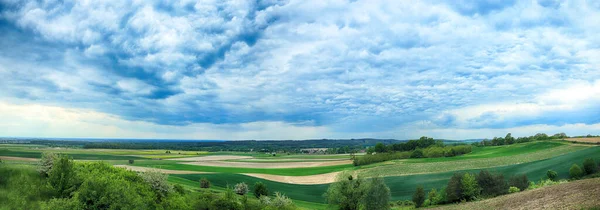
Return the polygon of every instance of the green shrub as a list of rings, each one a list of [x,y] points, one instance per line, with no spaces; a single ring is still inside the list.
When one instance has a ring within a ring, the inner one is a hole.
[[[129,159],[131,160],[128,160],[129,165],[130,164],[134,164],[134,160],[133,159]]]
[[[77,179],[74,169],[74,164],[72,159],[65,155],[61,155],[61,156],[54,160],[53,164],[48,174],[48,182],[53,190],[56,192],[58,197],[63,198],[70,197],[71,192],[75,191]]]
[[[269,192],[266,185],[264,183],[260,182],[256,182],[254,186],[253,192],[256,197],[256,198],[260,198],[262,196],[268,196]]]
[[[519,188],[520,191],[524,190],[528,188],[530,183],[527,176],[524,174],[520,175],[516,175],[510,178],[509,183],[510,186],[513,186]]]
[[[462,197],[468,201],[474,200],[478,198],[480,193],[480,189],[476,180],[475,176],[470,173],[465,173],[462,178],[461,181],[461,185]]]
[[[425,192],[422,186],[418,186],[416,189],[415,193],[413,195],[412,200],[415,204],[415,207],[418,208],[422,206],[426,198]]]
[[[186,191],[183,186],[179,184],[175,184],[173,187],[173,190],[178,193],[181,194],[185,194],[186,192]]]
[[[172,191],[172,187],[168,182],[168,174],[163,173],[157,170],[148,170],[150,171],[143,172],[139,174],[142,179],[147,183],[149,184],[152,189],[157,195],[160,199],[161,199],[167,196],[170,191]]]
[[[340,173],[336,178],[336,182],[330,184],[327,190],[324,195],[328,203],[332,205],[337,205],[341,209],[359,209],[361,203],[365,194],[365,187],[366,183],[363,179],[359,177],[351,179],[348,173]]]
[[[447,202],[451,202],[450,203],[459,201],[464,198],[461,196],[463,195],[462,190],[462,182],[461,182],[463,175],[462,173],[456,173],[449,179],[445,192],[446,190],[446,198]]]
[[[598,166],[597,166],[595,161],[591,158],[588,158],[584,160],[583,165],[584,171],[587,175],[596,173],[598,170]]]
[[[482,170],[477,176],[477,182],[479,186],[481,189],[481,193],[483,196],[492,197],[505,194],[508,193],[508,186],[502,174],[492,174],[490,173],[486,170]]]
[[[379,177],[373,177],[368,183],[363,200],[364,206],[370,210],[389,210],[390,208],[389,204],[390,196],[390,189],[386,185],[383,178]]]
[[[558,176],[557,172],[552,170],[548,170],[547,172],[547,176],[549,180],[556,181],[557,181],[558,177]]]
[[[509,188],[508,192],[512,194],[513,193],[520,192],[520,189],[516,187],[513,186],[509,187]]]
[[[436,189],[431,189],[428,194],[429,205],[435,205],[439,203],[440,203],[440,198],[439,194]]]
[[[573,164],[569,171],[569,175],[571,179],[579,179],[582,175],[583,177],[583,172],[581,168],[576,164]]]
[[[205,178],[202,178],[200,181],[200,188],[210,188],[210,184],[211,185],[209,180]]]
[[[414,150],[411,154],[410,158],[420,158],[424,157],[423,152],[421,149],[418,149]]]

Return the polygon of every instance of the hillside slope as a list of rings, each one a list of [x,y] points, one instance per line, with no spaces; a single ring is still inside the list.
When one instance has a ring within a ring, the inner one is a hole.
[[[487,210],[498,209],[586,209],[594,207],[600,207],[600,178],[581,180],[568,183],[550,186],[522,192],[507,195],[481,201],[452,205],[441,206],[434,209],[483,209]]]

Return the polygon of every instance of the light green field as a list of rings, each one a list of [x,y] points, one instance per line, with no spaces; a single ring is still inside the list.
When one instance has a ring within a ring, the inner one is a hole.
[[[570,153],[589,148],[589,146],[551,142],[532,142],[505,146],[476,148],[471,154],[456,157],[438,158],[408,159],[402,160],[390,161],[378,164],[365,166],[358,174],[366,177],[381,176],[392,176],[416,174],[433,173],[461,170],[475,169],[495,167],[531,162],[550,158]]]

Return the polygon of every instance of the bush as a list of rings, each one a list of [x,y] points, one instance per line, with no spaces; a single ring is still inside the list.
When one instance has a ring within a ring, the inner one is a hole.
[[[477,177],[477,182],[482,191],[481,190],[482,195],[490,197],[494,197],[500,195],[502,195],[508,193],[508,186],[502,174],[492,174],[490,173],[486,170],[481,170]]]
[[[202,178],[200,181],[200,188],[210,188],[210,184],[211,185],[209,180],[205,178]]]
[[[266,196],[261,197],[260,202],[267,207],[263,208],[265,210],[289,210],[296,209],[295,205],[293,204],[292,200],[287,197],[279,192],[275,192],[275,197],[272,199]]]
[[[583,165],[584,171],[587,175],[596,173],[598,170],[598,166],[597,166],[595,161],[591,158],[588,158],[584,160]]]
[[[389,203],[390,197],[390,189],[386,185],[383,178],[379,177],[373,177],[370,181],[365,192],[364,199],[364,206],[371,210],[386,210],[390,209]]]
[[[423,153],[421,149],[418,149],[414,150],[411,154],[410,158],[420,158],[424,157]]]
[[[173,190],[178,193],[181,194],[185,194],[186,191],[183,186],[179,184],[176,184],[173,186]]]
[[[446,200],[449,202],[455,202],[459,201],[463,198],[462,195],[462,180],[463,174],[461,173],[455,173],[450,179],[448,182],[446,189]]]
[[[569,175],[571,179],[578,179],[583,175],[583,171],[582,170],[577,164],[573,164],[569,171]]]
[[[256,182],[254,186],[253,192],[256,197],[256,198],[260,198],[262,196],[268,196],[269,193],[266,185],[261,182]]]
[[[425,192],[422,186],[418,186],[420,187],[417,187],[415,192],[413,195],[412,200],[415,204],[415,207],[418,208],[422,206],[424,202],[426,197]]]
[[[552,170],[548,170],[547,172],[547,176],[549,180],[553,181],[557,181],[558,177],[558,176],[557,172]]]
[[[517,175],[510,178],[509,185],[512,186],[519,188],[520,191],[524,190],[528,188],[530,183],[529,182],[528,177],[524,174],[520,175]]]
[[[58,197],[64,198],[69,197],[71,192],[75,191],[76,183],[76,175],[74,169],[74,165],[73,160],[69,159],[68,156],[62,155],[60,157],[54,160],[53,165],[50,170],[48,174],[48,182],[53,190],[57,193]]]
[[[160,199],[167,196],[168,193],[172,190],[172,186],[168,183],[168,174],[165,174],[157,170],[151,170],[144,172],[140,173],[141,178],[147,183],[151,185],[149,186],[156,192]]]
[[[329,187],[324,195],[328,203],[333,205],[337,205],[341,209],[358,209],[362,202],[365,194],[365,182],[361,177],[354,178],[350,178],[349,173],[340,173],[336,178],[336,182],[329,185]]]
[[[246,183],[242,182],[243,183],[239,183],[235,185],[234,190],[236,194],[241,195],[245,195],[249,191],[248,187]]]
[[[129,165],[130,164],[134,164],[134,160],[133,159],[129,159],[131,160],[128,160]]]
[[[519,188],[512,186],[510,187],[509,188],[508,192],[512,194],[513,193],[520,192]]]
[[[461,183],[462,197],[468,201],[474,200],[478,198],[480,193],[480,189],[474,175],[473,175],[469,173],[465,173],[461,179]]]
[[[58,157],[55,153],[47,152],[43,152],[41,156],[41,158],[38,164],[38,171],[42,176],[47,177],[53,165],[54,160],[58,158]]]

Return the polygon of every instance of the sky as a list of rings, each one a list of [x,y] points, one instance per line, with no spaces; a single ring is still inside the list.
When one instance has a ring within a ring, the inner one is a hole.
[[[413,139],[422,136],[450,139],[490,138],[511,132],[515,136],[533,135],[539,132],[551,134],[564,132],[568,135],[600,134],[600,1],[504,0],[408,1],[350,0],[227,1],[223,0],[177,1],[115,0],[99,1],[77,0],[53,1],[0,0],[0,136],[15,137],[131,138],[256,140],[265,139],[377,138]]]

